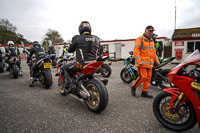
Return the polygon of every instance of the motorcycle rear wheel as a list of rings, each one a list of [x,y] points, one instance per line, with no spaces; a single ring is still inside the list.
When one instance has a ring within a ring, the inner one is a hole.
[[[155,98],[153,102],[153,111],[155,116],[160,123],[167,128],[171,130],[178,131],[183,131],[193,128],[197,121],[196,116],[196,115],[195,111],[191,102],[187,101],[181,105],[177,108],[178,110],[174,113],[170,113],[169,110],[169,103],[171,99],[171,94],[168,93],[164,91],[160,93],[155,97]],[[186,116],[186,119],[183,118],[185,118],[184,115]],[[170,98],[167,100],[165,99]],[[184,120],[186,121],[183,121]]]
[[[49,89],[51,87],[52,83],[52,78],[51,71],[49,70],[45,70],[45,72],[44,70],[40,76],[42,77],[40,77],[40,81],[42,84],[44,88]]]
[[[133,80],[130,73],[129,73],[127,68],[123,68],[121,71],[120,75],[121,79],[124,83],[128,83],[127,84],[132,82]]]
[[[103,111],[104,111],[107,106],[108,102],[108,95],[107,88],[105,86],[100,80],[96,79],[92,78],[94,79],[91,79],[84,85],[90,94],[91,96],[91,98],[85,101],[85,102],[87,106],[92,112],[99,113]]]

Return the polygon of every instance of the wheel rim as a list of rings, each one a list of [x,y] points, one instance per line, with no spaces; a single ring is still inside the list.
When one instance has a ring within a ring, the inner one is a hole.
[[[86,102],[89,107],[89,108],[94,109],[98,108],[98,107],[100,103],[99,91],[98,90],[96,86],[92,84],[89,84],[87,87],[87,89],[91,96],[92,97],[88,100]]]
[[[160,103],[159,109],[163,118],[168,122],[172,124],[176,124],[176,125],[180,124],[184,124],[185,123],[189,120],[191,113],[188,105],[184,103],[185,104],[180,104],[177,111],[175,113],[171,113],[169,110],[169,105],[171,97],[169,96],[167,97],[165,97]]]
[[[40,82],[44,85],[45,85],[45,79],[43,73],[41,76],[40,74],[39,80],[40,78]]]
[[[108,76],[108,72],[106,68],[102,68],[102,74],[106,76],[107,74]]]
[[[126,68],[122,76],[125,81],[127,81],[131,80],[131,76],[127,70]]]
[[[62,84],[60,77],[58,79],[58,88],[60,92],[61,93],[65,93],[65,89],[63,85]]]

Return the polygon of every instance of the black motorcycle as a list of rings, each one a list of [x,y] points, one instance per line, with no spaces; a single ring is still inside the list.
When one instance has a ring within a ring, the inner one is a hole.
[[[19,58],[16,56],[10,56],[8,62],[8,69],[10,73],[11,76],[12,74],[13,78],[17,79],[19,75],[19,69],[18,65],[20,62]]]
[[[46,57],[42,59],[37,62],[36,67],[37,68],[36,71],[37,69],[34,79],[32,84],[31,82],[30,85],[31,87],[35,85],[33,84],[35,82],[39,81],[42,85],[43,87],[48,89],[49,88],[51,87],[52,83],[52,76],[51,72],[52,64],[51,59],[48,57]],[[29,64],[28,62],[29,68],[31,71],[32,66],[35,61],[36,60],[31,60]]]
[[[3,73],[5,70],[5,55],[4,54],[0,54],[0,73]]]
[[[151,85],[156,86],[158,86],[160,84],[168,84],[172,87],[174,87],[174,84],[170,82],[167,76],[168,74],[171,70],[172,69],[162,69],[162,67],[166,65],[170,62],[171,62],[176,58],[174,57],[170,57],[168,58],[164,59],[166,60],[161,61],[159,65],[155,65],[155,66],[152,70],[152,72]]]
[[[99,73],[105,78],[107,78],[111,76],[112,72],[112,70],[110,66],[112,65],[112,62],[108,63],[105,63],[105,61],[102,65],[96,72],[98,75]]]

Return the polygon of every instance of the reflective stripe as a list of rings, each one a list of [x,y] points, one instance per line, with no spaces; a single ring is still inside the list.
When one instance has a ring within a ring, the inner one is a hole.
[[[158,56],[155,56],[155,58],[158,58]]]
[[[143,45],[144,41],[143,43],[143,37],[142,40],[142,49],[144,47]]]
[[[142,39],[144,38],[141,37],[137,37]]]
[[[141,57],[139,55],[135,60],[137,60]]]
[[[143,64],[147,64],[152,65],[155,63],[151,62],[143,62]]]
[[[150,41],[148,39],[144,39],[146,41]]]
[[[142,47],[138,44],[136,44],[135,47],[140,47],[140,48]]]
[[[140,49],[155,49],[155,47],[143,47]]]

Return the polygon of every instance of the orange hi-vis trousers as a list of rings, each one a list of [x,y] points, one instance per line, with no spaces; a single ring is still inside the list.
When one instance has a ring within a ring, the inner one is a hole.
[[[132,85],[135,89],[136,88],[142,83],[143,83],[142,91],[148,91],[148,87],[151,80],[152,72],[152,68],[138,67],[138,73],[139,73],[138,77]]]

